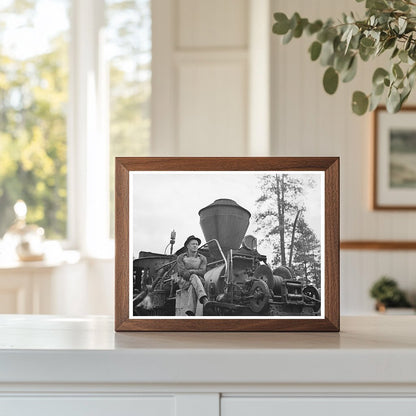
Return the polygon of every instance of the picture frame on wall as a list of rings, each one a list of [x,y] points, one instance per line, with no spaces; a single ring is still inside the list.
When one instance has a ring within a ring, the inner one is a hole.
[[[238,158],[198,158],[116,157],[115,288],[115,331],[339,331],[339,157],[288,158],[272,157]]]
[[[373,176],[373,210],[416,210],[416,107],[403,107],[399,113],[392,114],[388,113],[385,107],[379,107],[373,113],[373,154],[374,160],[373,165],[374,169]]]

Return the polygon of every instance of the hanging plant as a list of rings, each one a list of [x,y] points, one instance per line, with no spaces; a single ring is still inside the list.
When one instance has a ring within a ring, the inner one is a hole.
[[[272,29],[275,34],[283,36],[283,44],[287,44],[294,38],[299,38],[305,34],[313,36],[314,40],[309,47],[309,53],[312,61],[319,61],[322,66],[326,67],[323,78],[323,88],[329,94],[334,94],[338,87],[339,81],[349,82],[356,76],[358,59],[366,62],[375,57],[384,54],[390,54],[390,65],[386,67],[380,67],[375,70],[372,79],[372,89],[369,94],[359,91],[355,91],[352,96],[352,109],[355,114],[362,115],[369,111],[373,111],[378,105],[383,97],[386,96],[386,108],[391,113],[398,112],[414,87],[416,72],[416,2],[409,0],[366,0],[366,11],[364,19],[357,19],[352,12],[348,15],[344,13],[341,20],[337,23],[330,19],[325,22],[318,20],[312,22],[296,13],[289,19],[284,13],[274,13],[275,22]],[[356,0],[359,4],[365,0]]]

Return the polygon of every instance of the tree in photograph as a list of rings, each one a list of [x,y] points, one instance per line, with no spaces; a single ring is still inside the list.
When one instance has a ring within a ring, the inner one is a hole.
[[[272,260],[272,264],[277,265],[292,266],[296,229],[299,219],[304,208],[303,194],[306,184],[298,177],[286,174],[277,174],[273,175],[263,175],[260,180],[260,187],[261,195],[256,201],[258,209],[254,217],[258,227],[257,231],[262,231],[267,239],[271,242],[275,250],[275,254]],[[289,255],[287,257],[287,248]]]
[[[320,285],[320,258],[321,252],[320,247],[320,243],[313,231],[304,220],[304,218],[300,216],[296,230],[296,235],[294,243],[294,265],[293,267],[296,275],[300,277],[304,280],[305,284],[312,283],[319,287]]]

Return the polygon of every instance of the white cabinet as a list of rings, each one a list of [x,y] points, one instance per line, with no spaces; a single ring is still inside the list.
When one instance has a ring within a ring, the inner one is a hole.
[[[399,316],[345,317],[341,319],[341,333],[114,333],[114,320],[104,317],[65,318],[45,315],[0,316],[0,415],[15,416],[29,413],[33,416],[67,416],[71,415],[106,416],[125,414],[152,416],[274,416],[279,415],[302,416],[349,416],[353,415],[380,416],[416,416],[416,316]]]
[[[174,406],[175,400],[173,396],[149,397],[103,397],[91,395],[87,397],[71,396],[64,397],[50,396],[46,396],[40,397],[24,397],[6,398],[0,399],[0,404],[1,414],[9,416],[21,416],[30,413],[31,416],[52,416],[56,415],[63,416],[110,416],[129,415],[142,416],[175,416]]]
[[[414,416],[416,413],[416,398],[348,398],[327,398],[329,397],[317,398],[312,397],[304,398],[300,397],[294,398],[254,397],[224,397],[221,401],[221,416],[251,416],[255,415],[268,416],[284,415],[299,416],[305,415],[312,416],[350,416],[354,415],[377,416],[390,416],[396,414],[402,416]]]

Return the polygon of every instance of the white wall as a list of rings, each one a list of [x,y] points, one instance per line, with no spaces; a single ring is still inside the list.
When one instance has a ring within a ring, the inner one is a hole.
[[[416,228],[416,212],[373,212],[370,207],[372,165],[371,158],[371,115],[359,117],[352,114],[350,106],[352,92],[357,89],[369,91],[372,71],[377,63],[359,64],[359,76],[349,84],[342,84],[335,96],[328,96],[323,90],[321,81],[324,70],[319,64],[310,61],[307,51],[311,38],[294,39],[289,45],[282,46],[278,36],[261,34],[265,25],[272,25],[272,11],[283,11],[290,14],[294,11],[311,18],[339,17],[343,11],[362,10],[362,5],[350,0],[269,0],[240,0],[153,0],[154,25],[153,94],[153,155],[206,156],[235,156],[260,154],[281,156],[341,156],[341,240],[415,240]],[[341,313],[346,314],[371,313],[373,303],[368,294],[368,290],[374,280],[386,273],[394,277],[416,298],[416,257],[414,252],[341,251]],[[104,297],[95,299],[91,313],[112,313],[113,285],[113,265],[97,263],[90,270],[91,287],[98,285]]]
[[[394,212],[372,211],[370,205],[372,169],[372,129],[371,114],[359,117],[352,114],[350,107],[352,92],[358,89],[370,93],[372,72],[376,66],[383,64],[380,57],[378,62],[359,63],[357,78],[348,84],[341,84],[334,97],[327,95],[322,88],[322,79],[324,68],[315,62],[311,62],[307,50],[312,40],[308,37],[293,40],[289,45],[282,45],[280,37],[272,36],[272,82],[271,89],[272,105],[271,146],[273,155],[286,156],[341,156],[341,240],[416,240],[416,212]],[[341,313],[371,313],[373,303],[367,294],[372,282],[385,273],[397,279],[403,288],[416,295],[415,251],[405,252],[341,251]],[[295,11],[310,19],[342,16],[342,12],[357,11],[363,16],[363,5],[349,0],[272,0],[272,12],[281,11],[291,15]],[[414,93],[409,102],[415,102]]]
[[[152,74],[153,80],[152,131],[152,154],[157,155],[210,156],[218,155],[241,156],[247,153],[248,107],[248,65],[249,43],[248,22],[249,0],[153,0],[153,51]]]

